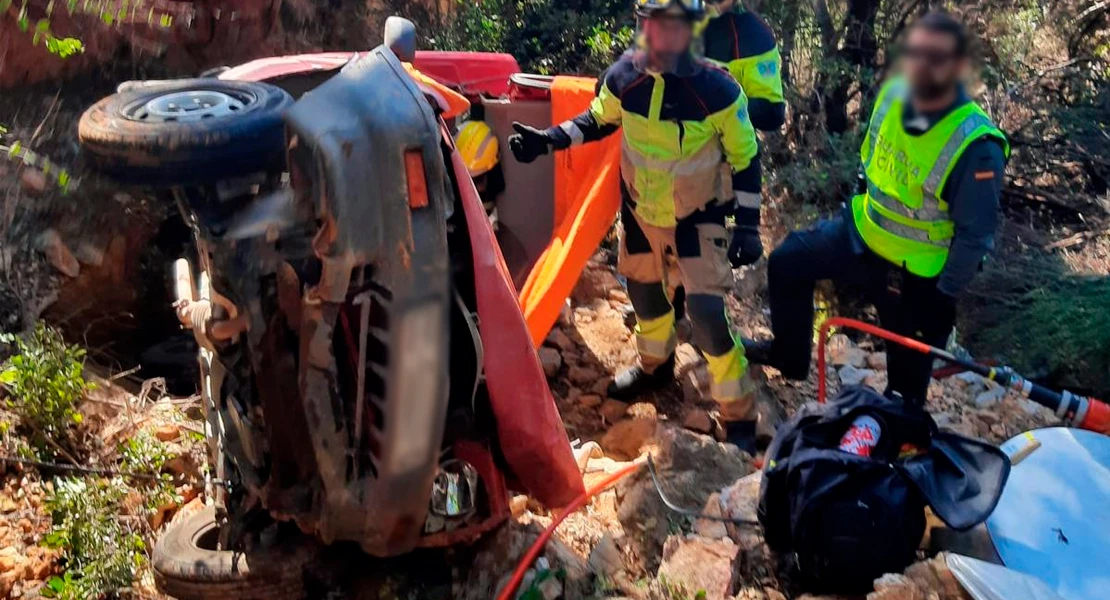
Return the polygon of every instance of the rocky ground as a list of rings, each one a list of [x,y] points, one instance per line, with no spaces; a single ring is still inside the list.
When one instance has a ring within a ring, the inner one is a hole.
[[[157,379],[145,384],[93,375],[96,386],[80,409],[86,420],[81,435],[86,437],[90,465],[112,468],[118,456],[121,442],[144,434],[157,441],[166,458],[162,471],[173,479],[171,496],[160,507],[144,507],[145,492],[140,485],[134,485],[121,506],[122,515],[148,544],[143,554],[149,551],[158,533],[178,515],[190,513],[202,506],[203,427],[197,399],[169,397]],[[0,598],[41,598],[46,580],[63,572],[59,551],[51,548],[46,538],[50,532],[52,523],[47,499],[54,487],[53,477],[70,475],[66,471],[5,464],[0,470]],[[138,579],[131,589],[121,591],[122,596],[134,598],[159,598],[148,570],[141,568]],[[6,455],[19,455],[21,440],[6,429],[0,439],[0,450]],[[0,409],[0,423],[10,423],[9,414]]]
[[[676,385],[632,405],[604,397],[611,374],[635,362],[634,341],[627,323],[628,301],[603,254],[588,268],[567,310],[540,351],[571,438],[598,443],[603,456],[589,461],[586,471],[612,471],[618,463],[651,453],[659,464],[664,486],[674,502],[712,514],[754,520],[759,484],[752,458],[723,443],[712,403],[707,401],[708,374],[696,350],[687,344],[680,346]],[[683,598],[705,591],[704,598],[810,598],[790,580],[789,566],[774,559],[755,529],[692,519],[669,511],[659,499],[646,473],[642,472],[595,498],[588,508],[564,522],[547,554],[550,569],[566,571],[562,586],[539,586],[543,598],[579,597]],[[1055,418],[1044,409],[976,375],[960,374],[932,383],[927,407],[941,426],[997,444],[1025,430],[1052,424]],[[832,396],[841,384],[862,384],[884,389],[886,355],[874,341],[839,335],[830,338],[828,376]],[[965,597],[940,558],[925,558],[902,574],[893,574],[878,581],[868,600],[921,600]],[[808,382],[787,382],[770,368],[758,374],[763,432],[815,397],[816,375]],[[755,310],[759,296],[748,294],[733,302],[734,322],[749,323],[745,335],[766,334],[765,317]],[[501,536],[532,537],[550,518],[527,507]],[[487,598],[496,577],[486,576],[466,597]],[[586,572],[594,574],[585,585],[575,577]],[[509,540],[505,547],[525,546],[524,542]],[[499,573],[508,572],[512,563],[506,559]],[[499,540],[497,555],[505,552]],[[737,287],[746,285],[742,274]]]
[[[760,479],[753,458],[724,443],[712,402],[707,401],[708,376],[698,352],[687,343],[680,346],[675,385],[630,405],[604,395],[612,374],[636,361],[627,299],[604,251],[589,266],[566,309],[539,352],[571,439],[576,439],[587,484],[650,452],[658,465],[663,487],[674,502],[715,515],[753,520]],[[772,557],[756,529],[694,520],[666,509],[646,473],[642,470],[596,498],[564,522],[524,586],[528,598],[679,598],[690,597],[751,599],[806,598],[792,581],[789,565]],[[351,549],[330,555],[320,577],[329,598],[490,598],[529,545],[554,516],[522,496],[513,500],[514,521],[474,547],[386,562],[352,557]],[[84,408],[95,460],[108,461],[120,442],[143,430],[166,443],[172,456],[165,469],[183,482],[198,477],[203,461],[199,446],[200,416],[194,400],[169,397],[160,388],[102,378]],[[14,598],[35,598],[44,581],[59,571],[56,552],[41,544],[51,522],[42,504],[50,486],[36,470],[9,466],[0,490],[0,592]],[[932,384],[927,406],[941,426],[997,443],[1023,431],[1054,422],[1048,412],[977,376],[959,374]],[[842,384],[885,385],[885,354],[875,342],[839,334],[830,339],[828,373],[831,395]],[[941,559],[932,558],[879,581],[869,600],[902,600],[963,598]],[[759,370],[761,430],[768,435],[775,424],[815,397],[816,375],[808,382],[787,382],[772,370]],[[738,283],[741,292],[730,306],[735,322],[748,324],[744,335],[766,335],[759,295],[743,289],[752,273],[741,273]],[[182,482],[174,502],[149,515],[145,526],[151,540],[185,505],[200,505],[199,486]],[[134,597],[154,597],[148,576],[129,592]]]

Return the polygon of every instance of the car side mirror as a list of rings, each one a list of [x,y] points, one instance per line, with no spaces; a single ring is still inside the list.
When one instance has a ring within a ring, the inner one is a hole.
[[[407,19],[395,16],[389,16],[386,21],[384,31],[384,44],[403,62],[411,62],[415,59],[416,49],[416,28],[414,23]]]

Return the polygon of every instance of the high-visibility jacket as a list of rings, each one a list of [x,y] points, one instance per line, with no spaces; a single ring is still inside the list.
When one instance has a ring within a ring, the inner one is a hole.
[[[758,155],[758,140],[747,114],[747,100],[739,85],[725,72],[707,63],[690,59],[673,73],[656,73],[642,68],[634,54],[629,52],[610,68],[589,112],[598,126],[622,126],[621,174],[630,199],[635,205],[637,214],[648,224],[667,228],[714,200],[731,200],[734,196],[731,173],[746,171]],[[571,131],[571,137],[581,141],[582,131]],[[758,182],[753,190],[743,190],[758,196]]]
[[[907,96],[907,86],[903,79],[895,79],[885,85],[879,94],[861,150],[861,159],[867,185],[867,192],[853,198],[852,207],[855,225],[866,245],[878,255],[918,276],[934,277],[940,274],[946,262],[955,227],[949,215],[948,203],[941,197],[946,181],[965,149],[976,140],[988,136],[997,138],[1009,157],[1009,145],[1005,136],[978,105],[970,102],[955,110],[922,134],[912,135],[903,127],[903,112]]]
[[[784,99],[781,72],[782,59],[772,31],[758,15],[738,6],[733,9],[707,21],[702,32],[705,57],[726,68],[740,84],[748,99],[762,99],[772,103],[783,103]]]

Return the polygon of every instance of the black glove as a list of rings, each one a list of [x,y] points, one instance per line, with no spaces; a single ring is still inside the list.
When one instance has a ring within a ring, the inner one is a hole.
[[[733,232],[728,254],[731,265],[736,268],[752,264],[762,257],[763,248],[759,233],[759,209],[741,207],[736,209],[736,226]]]
[[[549,135],[545,132],[515,121],[512,125],[516,133],[508,138],[509,146],[516,160],[522,163],[530,163],[540,156],[547,155],[553,142]]]

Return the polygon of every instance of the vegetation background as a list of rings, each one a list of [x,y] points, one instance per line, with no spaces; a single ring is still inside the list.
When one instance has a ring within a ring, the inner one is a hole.
[[[1105,279],[1110,251],[1106,237],[1110,167],[1110,86],[1110,3],[1098,0],[986,0],[951,2],[916,0],[750,0],[747,7],[761,13],[779,36],[790,114],[782,133],[764,137],[767,184],[778,225],[774,237],[835,211],[854,191],[860,129],[879,83],[896,62],[896,40],[916,15],[940,7],[960,14],[976,34],[979,71],[970,91],[1011,137],[1014,150],[1003,200],[1006,219],[998,248],[964,306],[960,340],[980,354],[1003,359],[1053,383],[1110,392],[1110,300]],[[114,74],[95,78],[91,90],[106,91],[120,78],[192,75],[201,69],[269,54],[326,49],[363,49],[379,43],[382,20],[391,13],[406,16],[418,23],[425,48],[509,52],[530,72],[597,74],[631,42],[634,26],[629,0],[242,0],[154,3],[144,0],[0,0],[0,89],[20,99],[28,81],[71,81],[101,69]],[[70,130],[39,144],[47,150],[61,146],[60,163],[75,158]],[[89,97],[87,87],[70,109],[76,114]],[[0,124],[9,117],[0,99]],[[35,68],[20,67],[31,54]],[[230,10],[237,25],[227,23]]]

